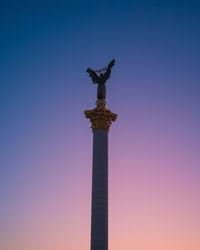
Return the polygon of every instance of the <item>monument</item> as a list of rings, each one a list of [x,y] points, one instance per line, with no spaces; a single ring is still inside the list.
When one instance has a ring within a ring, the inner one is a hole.
[[[108,135],[109,129],[111,125],[116,119],[117,115],[113,113],[107,108],[105,98],[106,100],[106,82],[110,76],[111,72],[111,68],[114,66],[115,60],[113,59],[108,65],[108,66],[100,70],[93,71],[92,69],[88,68],[87,71],[92,79],[94,84],[98,84],[97,95],[96,108],[89,110],[84,111],[86,118],[90,119],[93,136],[93,150],[92,173],[92,198],[91,221],[91,250],[108,250]],[[105,74],[101,73],[105,71]],[[96,74],[100,72],[100,75]]]

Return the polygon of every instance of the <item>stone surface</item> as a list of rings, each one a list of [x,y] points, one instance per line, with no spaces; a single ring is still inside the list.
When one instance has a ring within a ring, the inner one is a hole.
[[[105,130],[95,130],[93,134],[93,157],[92,190],[92,206],[91,227],[91,250],[108,250],[108,132]]]

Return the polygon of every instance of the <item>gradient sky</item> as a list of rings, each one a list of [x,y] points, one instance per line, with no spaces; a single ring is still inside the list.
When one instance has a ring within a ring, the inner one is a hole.
[[[92,135],[89,122],[84,116],[83,111],[94,107],[96,96],[96,87],[91,82],[86,72],[87,67],[98,69],[105,66],[113,58],[117,59],[111,78],[107,83],[107,107],[119,115],[117,120],[112,126],[109,136],[109,250],[200,250],[200,111],[200,75],[199,71],[200,53],[200,1],[163,0],[135,1],[66,1],[29,1],[1,1],[0,12],[0,33],[0,106],[1,114],[0,139],[0,250],[88,250],[90,243],[90,219],[91,189]]]

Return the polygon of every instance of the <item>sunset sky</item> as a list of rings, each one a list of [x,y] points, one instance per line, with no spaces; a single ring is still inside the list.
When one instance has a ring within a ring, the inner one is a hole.
[[[84,116],[83,110],[95,108],[96,88],[86,72],[87,67],[99,69],[107,65],[111,59],[116,58],[116,64],[107,83],[107,106],[113,112],[118,114],[118,120],[112,125],[109,135],[109,250],[200,250],[200,56],[200,2],[191,0],[144,0],[129,1],[125,0],[43,1],[22,1],[1,1],[0,10],[0,111],[1,116],[0,133],[0,250],[90,250],[91,183],[92,165],[92,134],[89,122]]]

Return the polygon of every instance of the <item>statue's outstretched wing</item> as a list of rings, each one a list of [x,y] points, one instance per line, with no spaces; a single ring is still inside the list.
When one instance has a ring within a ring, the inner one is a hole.
[[[91,70],[93,69],[88,68],[87,71],[89,74],[94,84],[97,83],[98,83],[99,76],[98,78],[98,75],[94,72],[96,71]]]
[[[111,68],[110,69],[114,66],[115,62],[115,59],[114,59],[109,63],[107,68]]]
[[[115,64],[115,60],[114,59],[108,64],[107,69],[107,70],[102,77],[101,77],[103,81],[107,81],[109,78],[111,73],[111,69],[114,65]]]

